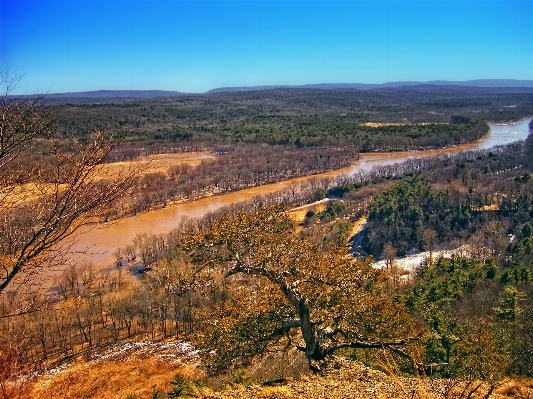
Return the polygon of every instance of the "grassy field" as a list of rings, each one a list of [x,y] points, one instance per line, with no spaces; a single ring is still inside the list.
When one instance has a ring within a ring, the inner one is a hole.
[[[122,161],[106,164],[102,171],[103,175],[109,175],[113,176],[118,174],[125,168],[132,168],[140,170],[140,174],[141,176],[153,173],[160,173],[167,174],[170,168],[177,166],[186,165],[194,168],[203,162],[208,162],[217,156],[209,152],[189,152],[187,153],[175,153],[151,155],[137,157],[129,161]]]

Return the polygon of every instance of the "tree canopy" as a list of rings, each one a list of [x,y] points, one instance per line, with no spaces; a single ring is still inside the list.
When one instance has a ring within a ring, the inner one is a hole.
[[[230,366],[241,363],[270,350],[295,347],[304,353],[312,369],[319,369],[319,362],[340,350],[350,348],[384,348],[409,358],[406,350],[420,331],[415,321],[410,317],[402,304],[391,301],[383,292],[383,273],[371,267],[371,259],[364,260],[351,257],[341,242],[324,251],[318,245],[299,236],[283,205],[276,205],[248,214],[241,212],[232,217],[227,215],[215,221],[209,231],[202,233],[189,233],[177,247],[179,255],[186,257],[194,266],[192,274],[196,279],[201,273],[208,281],[206,295],[213,299],[196,314],[200,327],[197,337],[199,346],[204,349],[212,373],[218,373]],[[214,292],[218,290],[218,300],[214,300]]]

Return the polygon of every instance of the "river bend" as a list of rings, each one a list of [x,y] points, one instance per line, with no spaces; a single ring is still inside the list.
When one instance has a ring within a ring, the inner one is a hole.
[[[303,177],[278,183],[260,186],[210,197],[183,204],[173,205],[122,219],[112,223],[103,224],[90,228],[86,228],[77,236],[76,241],[71,248],[74,254],[71,260],[77,264],[88,261],[100,265],[111,265],[114,261],[114,254],[117,248],[124,247],[131,244],[138,233],[149,233],[160,234],[167,233],[174,229],[180,220],[184,218],[198,218],[226,206],[278,191],[295,183],[302,182],[313,177]],[[529,118],[517,123],[500,125],[491,123],[489,134],[478,142],[436,150],[383,153],[362,153],[359,160],[350,167],[314,176],[318,178],[335,177],[345,175],[351,175],[361,171],[368,171],[377,166],[398,163],[414,158],[428,157],[443,154],[452,154],[469,150],[490,148],[494,146],[507,144],[527,138]],[[41,274],[33,286],[40,285],[39,290],[46,289],[67,266],[63,265],[48,269],[45,276]]]

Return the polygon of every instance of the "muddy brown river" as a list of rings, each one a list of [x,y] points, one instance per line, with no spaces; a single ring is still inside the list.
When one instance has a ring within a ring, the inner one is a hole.
[[[223,207],[242,201],[249,200],[256,196],[265,195],[272,193],[296,183],[302,182],[313,178],[321,178],[351,175],[360,171],[369,171],[375,166],[399,163],[411,158],[418,158],[444,154],[450,154],[473,149],[484,149],[499,145],[503,145],[527,138],[529,118],[517,123],[501,125],[491,124],[489,136],[475,143],[436,150],[383,153],[371,153],[361,154],[359,159],[350,167],[310,177],[304,177],[273,184],[246,189],[236,192],[206,198],[183,204],[173,205],[157,210],[122,219],[113,223],[103,224],[84,229],[77,235],[76,240],[70,249],[73,253],[70,261],[78,264],[89,261],[96,265],[104,267],[112,264],[115,259],[114,254],[117,248],[124,247],[131,244],[138,233],[150,233],[159,234],[171,232],[182,218],[198,218]],[[53,285],[55,280],[67,266],[63,265],[52,268],[35,276],[34,287],[40,286],[39,290],[44,290]]]

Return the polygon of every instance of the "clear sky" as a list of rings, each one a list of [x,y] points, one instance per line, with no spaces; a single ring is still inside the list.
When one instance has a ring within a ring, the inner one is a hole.
[[[78,0],[0,0],[0,70],[25,75],[14,94],[49,93],[113,89],[152,89],[203,92],[217,87],[325,83],[382,83],[391,81],[469,80],[474,79],[533,79],[533,0],[476,0],[451,1],[445,0],[393,1],[264,1]]]

